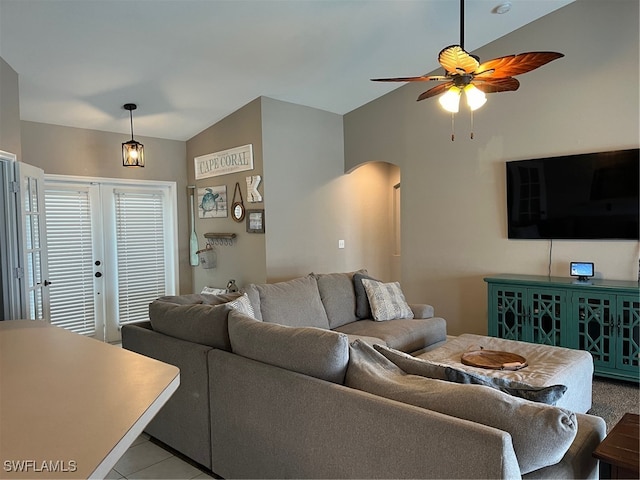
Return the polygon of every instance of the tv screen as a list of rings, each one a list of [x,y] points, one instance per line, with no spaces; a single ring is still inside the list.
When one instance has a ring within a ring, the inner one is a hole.
[[[640,164],[639,149],[625,150],[506,162],[508,233],[509,239],[639,239],[639,206]]]

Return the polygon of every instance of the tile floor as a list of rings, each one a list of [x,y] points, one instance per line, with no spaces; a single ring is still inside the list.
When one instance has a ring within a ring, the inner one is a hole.
[[[213,477],[181,459],[169,451],[164,449],[150,440],[147,434],[142,434],[125,453],[117,463],[106,478],[110,480],[121,479],[212,479]]]

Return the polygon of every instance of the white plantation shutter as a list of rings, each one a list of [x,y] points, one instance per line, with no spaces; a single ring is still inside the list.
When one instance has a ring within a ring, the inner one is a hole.
[[[148,319],[148,305],[155,299],[166,294],[165,236],[164,201],[162,191],[116,191],[114,193],[115,198],[116,240],[118,277],[117,281],[118,297],[118,317],[120,325]]]
[[[93,268],[93,244],[91,223],[90,199],[88,190],[77,189],[69,190],[46,188],[45,193],[45,206],[47,214],[46,226],[48,237],[48,256],[51,276],[49,289],[51,306],[50,317],[52,324],[86,335],[95,335],[95,322]]]

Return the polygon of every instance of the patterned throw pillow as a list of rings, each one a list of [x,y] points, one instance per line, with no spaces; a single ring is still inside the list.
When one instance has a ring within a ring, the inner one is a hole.
[[[410,319],[414,318],[413,312],[407,303],[398,282],[385,283],[363,278],[362,283],[365,288],[371,308],[373,319],[376,321],[386,321],[396,319]]]
[[[230,307],[250,317],[255,319],[255,313],[250,301],[246,293],[243,294],[243,295],[232,301],[227,304]]]

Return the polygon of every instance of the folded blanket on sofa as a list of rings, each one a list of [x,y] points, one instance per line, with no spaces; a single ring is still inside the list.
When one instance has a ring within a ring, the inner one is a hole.
[[[508,432],[511,436],[522,475],[560,462],[577,434],[577,422],[575,413],[559,408],[518,398],[482,385],[465,385],[414,375],[407,374],[370,345],[357,340],[350,345],[350,357],[345,380],[345,385],[381,396],[496,428]]]
[[[465,384],[475,384],[487,386],[520,398],[553,405],[560,399],[567,389],[565,385],[556,385],[540,387],[532,386],[523,382],[515,381],[505,378],[484,376],[476,373],[468,372],[412,356],[392,348],[381,345],[372,345],[376,350],[408,374],[416,375],[450,381]]]

